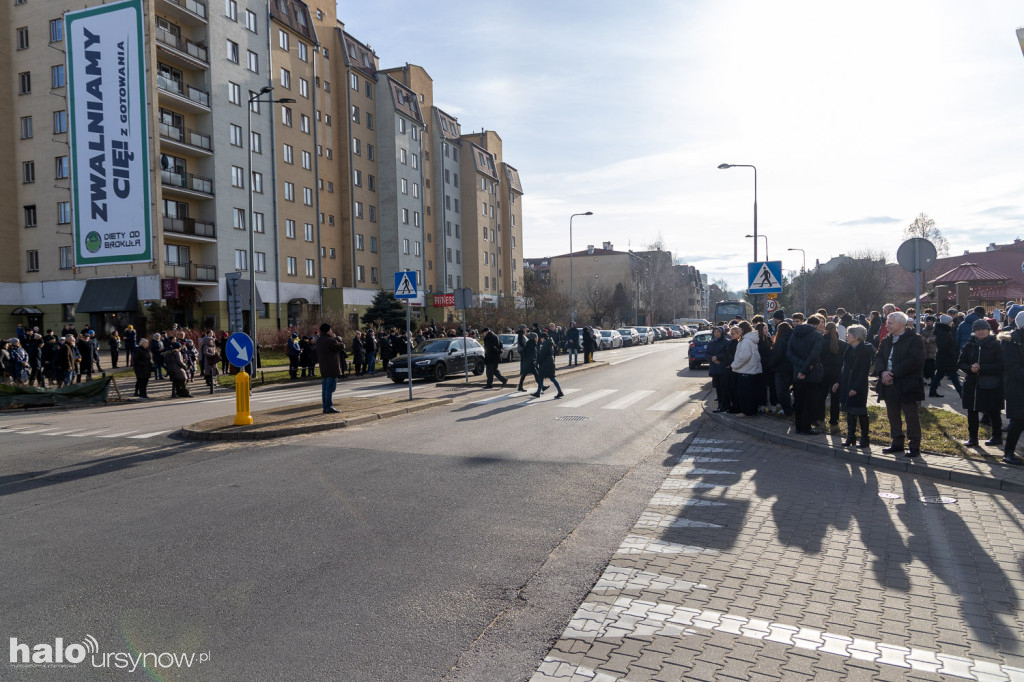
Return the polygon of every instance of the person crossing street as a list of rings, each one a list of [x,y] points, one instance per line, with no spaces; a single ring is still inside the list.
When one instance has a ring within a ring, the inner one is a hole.
[[[486,380],[485,389],[489,389],[493,387],[493,381],[496,376],[500,380],[503,386],[507,385],[508,379],[502,375],[499,369],[500,362],[503,351],[503,345],[497,335],[486,326],[482,331],[483,344],[485,353],[484,359],[486,372]]]

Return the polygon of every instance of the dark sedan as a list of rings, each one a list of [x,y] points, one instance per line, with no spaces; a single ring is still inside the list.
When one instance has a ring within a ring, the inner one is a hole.
[[[475,339],[469,338],[465,340],[466,345],[464,350],[462,337],[427,340],[412,352],[412,377],[440,381],[450,374],[462,374],[468,365],[469,369],[475,376],[484,372],[484,349]],[[408,356],[403,355],[392,359],[387,368],[387,375],[396,383],[406,382],[408,375]]]

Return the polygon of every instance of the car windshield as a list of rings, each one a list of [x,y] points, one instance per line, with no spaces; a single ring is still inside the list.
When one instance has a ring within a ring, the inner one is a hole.
[[[501,342],[505,345],[512,344],[516,342],[516,336],[511,334],[503,334],[499,336]]]
[[[621,335],[626,335],[628,336],[632,334],[632,330],[630,329],[620,329],[618,330]]]
[[[450,342],[450,339],[437,339],[424,342],[416,349],[416,352],[421,353],[446,353]]]
[[[601,333],[602,336],[606,337],[610,337],[611,335],[611,331],[609,330],[602,330]]]

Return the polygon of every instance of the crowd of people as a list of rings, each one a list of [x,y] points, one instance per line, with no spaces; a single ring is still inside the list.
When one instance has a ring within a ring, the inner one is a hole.
[[[706,352],[717,400],[717,411],[753,417],[759,413],[774,412],[793,417],[797,434],[816,435],[827,425],[838,429],[841,412],[846,414],[847,436],[843,446],[869,448],[867,407],[872,383],[879,402],[884,403],[892,440],[882,453],[905,453],[909,458],[920,455],[921,429],[918,407],[925,398],[925,384],[930,397],[944,397],[938,391],[946,379],[957,393],[968,419],[968,447],[978,447],[981,424],[988,424],[991,434],[985,445],[1003,447],[1004,463],[1022,464],[1015,451],[1024,426],[1024,305],[1009,301],[1005,307],[988,311],[980,306],[964,313],[954,308],[938,315],[930,308],[921,314],[921,332],[917,333],[915,310],[904,312],[891,303],[867,315],[853,315],[840,308],[832,315],[822,309],[809,316],[776,311],[769,321],[758,315],[749,320],[717,322]],[[1001,419],[1004,409],[1010,422],[1004,439]]]

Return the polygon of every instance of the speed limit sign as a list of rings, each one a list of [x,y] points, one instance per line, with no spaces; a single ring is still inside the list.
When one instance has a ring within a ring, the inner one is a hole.
[[[771,313],[778,309],[778,303],[777,299],[773,298],[768,298],[765,302],[765,309],[767,313]]]

